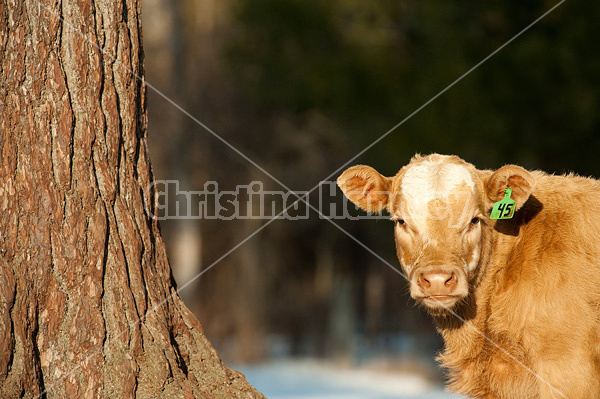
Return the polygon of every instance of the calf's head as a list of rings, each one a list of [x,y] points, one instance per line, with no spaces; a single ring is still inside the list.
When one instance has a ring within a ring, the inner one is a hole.
[[[394,224],[394,231],[398,258],[410,284],[411,296],[426,307],[433,314],[443,314],[469,295],[490,246],[492,221],[488,218],[494,202],[503,199],[505,187],[511,187],[517,210],[527,201],[535,185],[533,177],[521,167],[509,165],[494,171],[481,171],[457,157],[433,154],[427,157],[416,156],[393,177],[385,177],[369,166],[357,165],[346,170],[338,179],[337,183],[349,200],[366,211],[377,213],[383,210],[388,211]]]

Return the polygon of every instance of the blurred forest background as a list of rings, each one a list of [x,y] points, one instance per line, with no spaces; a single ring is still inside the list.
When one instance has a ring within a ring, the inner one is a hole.
[[[147,81],[293,190],[309,190],[553,6],[556,1],[327,0],[143,0],[146,77]],[[256,362],[276,357],[297,356],[321,357],[349,364],[363,364],[384,359],[392,364],[427,369],[441,344],[430,319],[409,300],[407,283],[398,274],[312,211],[309,220],[276,220],[180,293],[226,362]],[[568,1],[353,162],[371,165],[391,176],[416,153],[436,152],[456,154],[482,168],[495,168],[510,162],[557,173],[572,172],[600,177],[600,103],[600,3]],[[150,151],[156,179],[178,179],[182,190],[202,190],[206,181],[216,181],[224,191],[259,180],[268,191],[282,188],[152,90],[148,90]],[[169,220],[160,222],[175,276],[180,287],[268,221],[252,220]],[[336,222],[397,268],[391,224],[384,220],[341,221]]]

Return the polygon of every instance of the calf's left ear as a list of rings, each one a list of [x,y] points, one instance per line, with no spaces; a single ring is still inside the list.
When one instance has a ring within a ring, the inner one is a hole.
[[[377,213],[386,208],[388,203],[391,185],[391,179],[385,177],[371,167],[363,165],[357,165],[346,170],[337,180],[338,185],[348,199],[362,209],[372,213]]]
[[[532,175],[522,167],[514,165],[507,165],[493,172],[485,181],[485,192],[487,199],[492,204],[504,198],[504,189],[509,186],[512,190],[512,194],[511,198],[516,201],[516,210],[522,207],[528,199],[533,191],[536,182]]]

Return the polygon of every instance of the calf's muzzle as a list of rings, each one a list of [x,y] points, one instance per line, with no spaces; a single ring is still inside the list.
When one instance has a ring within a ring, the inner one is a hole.
[[[418,284],[423,293],[424,294],[429,297],[449,297],[453,296],[458,285],[458,276],[453,272],[436,269],[420,274],[418,278]]]

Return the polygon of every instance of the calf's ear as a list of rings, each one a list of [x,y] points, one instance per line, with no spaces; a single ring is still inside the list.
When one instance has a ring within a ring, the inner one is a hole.
[[[366,211],[376,213],[387,207],[391,185],[391,179],[383,176],[372,167],[361,165],[356,165],[346,170],[337,180],[338,185],[348,199],[356,205]]]
[[[516,201],[516,209],[521,208],[533,191],[536,182],[532,175],[522,167],[514,165],[507,165],[493,172],[485,181],[485,193],[491,205],[492,204],[504,198],[504,189],[509,186],[512,190],[511,198]]]

